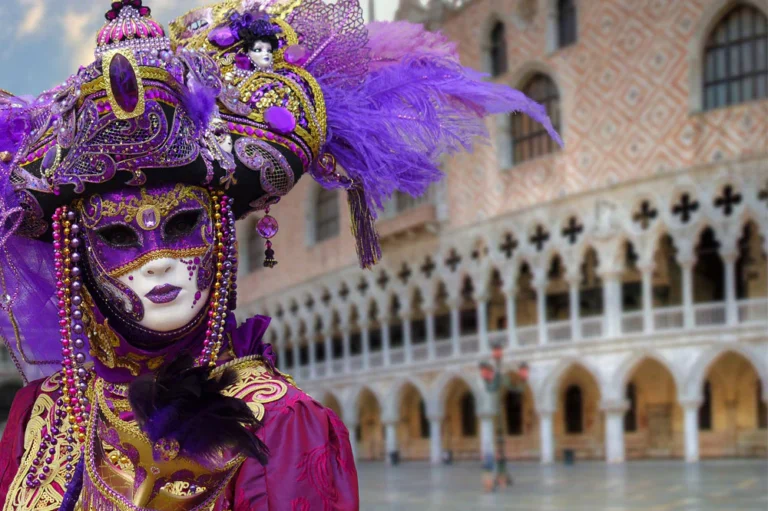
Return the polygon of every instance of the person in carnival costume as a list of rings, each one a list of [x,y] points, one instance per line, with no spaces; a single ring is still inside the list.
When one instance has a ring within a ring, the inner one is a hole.
[[[484,116],[519,111],[544,124],[559,143],[543,108],[513,89],[483,81],[483,76],[460,65],[453,43],[408,22],[364,24],[358,0],[233,0],[190,12],[164,30],[141,0],[114,1],[98,38],[94,61],[54,89],[30,100],[2,93],[0,103],[0,331],[26,384],[16,396],[0,447],[0,490],[5,510],[358,510],[357,476],[347,431],[339,418],[298,389],[292,379],[278,370],[273,350],[261,340],[270,320],[257,315],[238,326],[235,319],[237,260],[235,222],[252,211],[264,211],[257,230],[267,240],[266,267],[278,263],[271,241],[279,227],[269,211],[306,172],[325,187],[347,190],[361,267],[370,268],[381,256],[374,224],[377,210],[397,189],[417,196],[441,176],[438,166],[441,155],[469,149],[475,138],[486,136]]]

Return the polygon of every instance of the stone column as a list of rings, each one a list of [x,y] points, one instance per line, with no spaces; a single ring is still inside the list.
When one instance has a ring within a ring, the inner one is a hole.
[[[351,346],[350,331],[348,326],[344,326],[342,331],[343,339],[343,357],[344,365],[343,363],[344,371],[347,374],[351,372]]]
[[[436,356],[435,322],[435,314],[434,309],[430,308],[424,310],[425,314],[426,332],[426,340],[429,360],[434,360]]]
[[[324,332],[325,355],[326,375],[327,377],[333,375],[333,341],[331,332]]]
[[[390,366],[391,362],[391,354],[390,327],[389,323],[390,319],[387,317],[381,317],[380,321],[381,327],[383,362],[384,366],[386,367]]]
[[[490,348],[488,334],[487,296],[478,296],[476,299],[476,310],[478,330],[479,349],[480,353],[490,353]]]
[[[505,298],[506,316],[507,324],[508,346],[513,347],[517,346],[518,342],[516,332],[517,325],[516,324],[516,289],[510,289],[505,292]]]
[[[285,344],[285,340],[280,338],[278,349],[278,365],[284,370],[286,369],[289,361],[287,359],[287,350]]]
[[[412,330],[412,326],[410,312],[404,312],[401,316],[402,323],[403,335],[405,358],[405,363],[408,364],[412,363],[413,359]]]
[[[370,369],[370,340],[369,327],[368,323],[358,322],[361,330],[362,358],[362,367],[364,371]]]
[[[577,341],[582,338],[581,332],[580,313],[580,275],[569,277],[569,303],[570,319],[572,340]]]
[[[297,342],[293,346],[292,359],[293,357],[293,375],[298,377],[300,372],[299,367],[300,369],[300,346]]]
[[[442,461],[442,437],[441,439],[443,417],[436,418],[434,417],[429,417],[430,425],[430,460],[433,465],[439,465]]]
[[[460,300],[456,300],[451,303],[451,333],[452,353],[455,357],[460,355],[460,313],[459,309],[460,305]]]
[[[738,257],[738,252],[732,252],[730,253],[724,253],[722,256],[725,268],[725,296],[726,318],[726,323],[730,326],[738,324],[738,311],[736,291],[736,261]]]
[[[317,377],[316,358],[316,353],[317,343],[315,338],[311,338],[308,342],[309,368],[309,376],[312,380]]]
[[[601,275],[603,282],[604,330],[603,337],[616,337],[620,335],[621,331],[622,300],[620,274],[616,272],[606,272]]]
[[[653,305],[653,277],[654,265],[652,264],[640,266],[639,268],[642,274],[642,300],[643,322],[643,332],[646,334],[651,334],[654,330]]]
[[[693,305],[693,272],[694,261],[691,260],[680,261],[682,273],[683,314],[683,324],[686,329],[692,329],[695,325],[695,319]]]
[[[699,435],[698,414],[701,404],[701,400],[688,400],[680,402],[684,412],[684,432],[685,460],[690,463],[699,461]]]
[[[540,448],[541,464],[550,464],[554,462],[555,456],[555,445],[553,423],[554,409],[543,409],[538,410],[540,431]]]
[[[486,456],[495,454],[495,448],[494,415],[490,414],[491,415],[479,415],[478,418],[480,422],[480,438],[481,458],[485,459]]]
[[[626,402],[611,403],[603,404],[602,408],[605,414],[605,429],[606,463],[623,463],[625,459],[624,424],[624,418],[628,405]]]
[[[392,462],[390,454],[398,450],[397,429],[397,422],[389,422],[385,424],[385,454],[387,461],[390,465]]]
[[[537,316],[538,322],[539,344],[543,345],[548,343],[547,321],[546,312],[546,290],[547,284],[546,275],[542,278],[536,278],[534,283],[536,291],[537,301]]]

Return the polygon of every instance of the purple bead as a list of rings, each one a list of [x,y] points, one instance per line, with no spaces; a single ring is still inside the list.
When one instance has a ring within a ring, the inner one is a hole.
[[[264,121],[275,131],[282,134],[288,134],[293,132],[296,126],[296,120],[292,113],[286,108],[279,106],[270,106],[264,113]]]
[[[72,301],[73,305],[77,306],[81,305],[82,301],[82,297],[78,296],[74,297],[73,296]]]
[[[80,364],[84,363],[85,361],[85,355],[81,353],[77,353],[75,357],[76,362]]]
[[[83,349],[84,347],[84,343],[83,339],[76,339],[74,342],[74,344],[75,348],[79,349]],[[78,376],[80,376],[79,371],[78,372]],[[84,373],[84,368],[83,371]]]
[[[285,50],[284,57],[286,62],[293,65],[298,66],[302,66],[306,61],[310,55],[308,48],[302,44],[295,44],[290,46]]]
[[[139,87],[136,74],[129,60],[124,56],[120,54],[116,54],[111,61],[109,69],[110,79],[110,86],[115,99],[120,108],[126,112],[130,113],[134,112],[139,102]]]
[[[80,334],[83,332],[83,328],[81,324],[80,326],[79,324],[74,326],[73,330],[76,334]]]
[[[276,235],[278,231],[279,227],[277,220],[268,215],[261,219],[258,223],[257,227],[257,231],[262,237],[266,239],[270,239]]]
[[[70,210],[67,214],[67,219],[70,221],[74,221],[76,217],[75,218],[75,213],[71,211]]]

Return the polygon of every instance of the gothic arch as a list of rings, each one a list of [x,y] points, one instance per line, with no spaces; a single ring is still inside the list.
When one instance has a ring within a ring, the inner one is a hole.
[[[762,356],[757,349],[747,345],[738,345],[735,344],[726,346],[715,346],[708,350],[701,353],[696,359],[687,373],[684,383],[685,398],[697,400],[701,398],[701,390],[708,371],[711,367],[721,356],[731,352],[743,357],[751,364],[758,375],[764,387],[764,391],[768,391],[768,364],[766,364],[764,353]]]
[[[694,114],[703,110],[703,88],[702,79],[704,54],[704,47],[708,36],[724,15],[732,8],[740,3],[754,6],[768,17],[768,0],[712,0],[707,2],[700,18],[695,32],[688,45],[689,77],[689,111]]]

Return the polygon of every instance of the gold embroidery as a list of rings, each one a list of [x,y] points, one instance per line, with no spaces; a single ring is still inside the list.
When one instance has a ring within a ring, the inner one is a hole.
[[[85,306],[83,309],[83,321],[86,331],[91,355],[99,360],[106,367],[110,369],[121,368],[126,368],[134,377],[139,375],[141,367],[139,362],[130,358],[131,352],[128,357],[118,357],[114,349],[120,346],[120,341],[116,334],[111,328],[108,323],[108,318],[104,318],[104,323],[98,323],[94,317],[92,311],[95,306],[92,298],[85,288],[82,293]]]
[[[102,216],[114,216],[123,215],[124,222],[131,222],[135,219],[142,209],[148,206],[154,206],[159,212],[161,216],[167,215],[177,207],[183,200],[194,200],[204,207],[211,217],[211,202],[209,193],[203,188],[188,185],[179,183],[169,192],[157,195],[150,195],[144,187],[140,188],[141,197],[121,198],[120,202],[116,203],[112,201],[101,199],[100,195],[95,195],[88,201],[95,210],[94,215],[89,215],[87,209],[87,203],[83,201],[77,202],[77,208],[81,214],[87,227],[94,228]],[[161,222],[158,217],[157,222]]]
[[[68,419],[64,419],[64,424],[56,438],[58,447],[53,457],[53,462],[49,464],[50,470],[47,478],[39,487],[31,489],[26,486],[26,477],[40,448],[43,427],[49,427],[56,419],[56,406],[52,398],[47,393],[56,392],[59,388],[61,374],[57,373],[46,380],[41,387],[42,392],[35,402],[24,434],[24,452],[19,469],[10,487],[3,509],[5,511],[57,511],[61,505],[66,484],[65,473],[67,450],[66,431],[69,426]],[[77,448],[71,453],[75,458],[72,463],[77,463],[80,452]]]
[[[185,249],[171,249],[157,250],[144,255],[132,261],[109,272],[108,275],[113,278],[117,279],[123,276],[138,270],[151,261],[166,258],[178,259],[200,257],[204,256],[208,251],[208,247],[197,247]]]
[[[213,371],[212,375],[222,374],[226,368],[234,368],[238,375],[238,381],[233,385],[222,391],[224,395],[241,399],[246,402],[258,420],[262,420],[265,415],[265,404],[278,401],[286,395],[288,389],[286,384],[282,381],[274,378],[263,360],[248,358],[238,359],[218,367]]]

